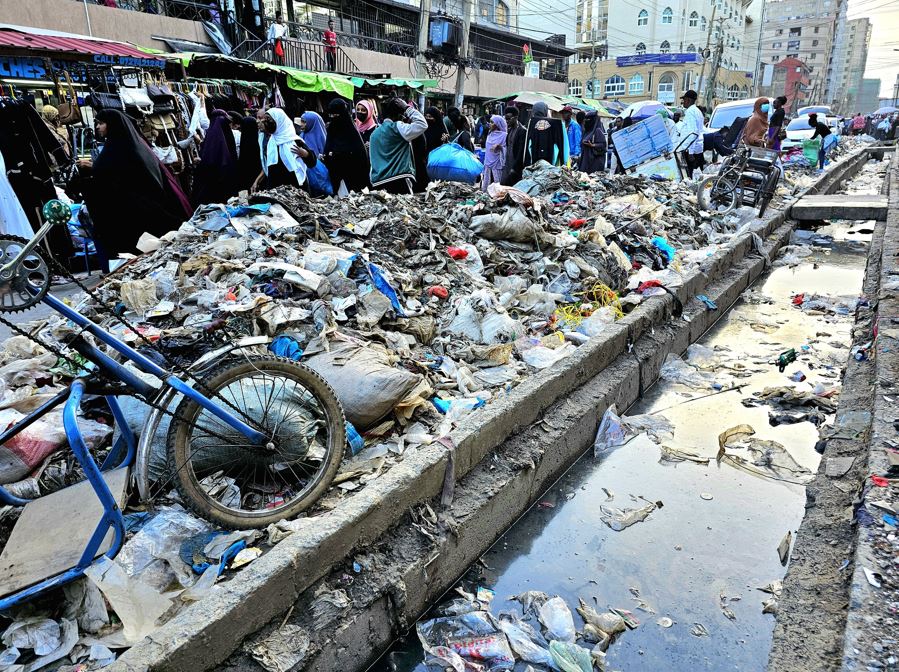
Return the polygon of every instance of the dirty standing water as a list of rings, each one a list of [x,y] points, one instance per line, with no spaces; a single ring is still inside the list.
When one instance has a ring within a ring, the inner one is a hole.
[[[529,590],[562,596],[573,612],[580,598],[601,613],[611,607],[632,611],[641,625],[618,636],[607,651],[607,670],[765,670],[775,617],[762,612],[762,602],[772,596],[758,590],[787,573],[777,549],[788,532],[795,534],[804,515],[805,491],[784,471],[784,481],[761,477],[716,460],[719,433],[740,424],[751,425],[757,438],[781,443],[800,466],[815,472],[820,458],[815,449],[819,431],[811,421],[771,425],[787,419],[783,409],[764,403],[749,408],[742,403],[766,388],[787,386],[803,393],[839,387],[842,367],[849,356],[852,307],[861,289],[871,222],[836,222],[816,232],[797,232],[781,263],[761,278],[699,343],[714,350],[716,364],[708,369],[722,386],[745,385],[742,389],[698,399],[715,389],[693,388],[666,380],[659,381],[626,415],[652,413],[666,417],[674,426],[673,437],[663,439],[664,446],[710,458],[708,464],[660,460],[660,447],[644,434],[595,458],[591,449],[463,577],[459,586],[470,593],[483,586],[496,592],[488,611],[521,613],[521,605],[509,597]],[[372,668],[372,672],[443,669],[423,666],[424,654],[413,630]],[[643,521],[616,532],[601,521],[601,507],[638,508],[645,500],[663,504]],[[883,167],[870,163],[846,189],[855,193],[877,193]],[[792,347],[799,358],[782,373],[771,362]],[[815,310],[811,293],[826,298],[829,309]],[[805,309],[794,305],[794,295],[805,293]],[[575,613],[575,624],[580,632],[583,624]],[[809,410],[791,408],[786,411],[796,414]]]

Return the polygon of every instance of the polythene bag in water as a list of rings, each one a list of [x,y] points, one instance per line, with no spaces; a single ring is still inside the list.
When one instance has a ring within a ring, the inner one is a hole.
[[[448,143],[437,148],[429,153],[427,167],[428,175],[431,180],[442,180],[472,183],[482,174],[484,167],[474,154],[454,143]]]

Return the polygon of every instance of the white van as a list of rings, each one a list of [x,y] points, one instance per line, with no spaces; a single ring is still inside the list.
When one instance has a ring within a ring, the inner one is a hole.
[[[758,98],[751,98],[719,104],[714,109],[705,132],[716,132],[725,126],[730,126],[736,118],[741,117],[747,119],[752,115],[755,104]],[[770,103],[770,99],[764,99]]]

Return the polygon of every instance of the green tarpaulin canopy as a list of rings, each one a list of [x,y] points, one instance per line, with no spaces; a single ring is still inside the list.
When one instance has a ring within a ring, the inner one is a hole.
[[[416,79],[391,78],[377,79],[373,79],[357,77],[353,77],[349,79],[355,87],[360,88],[365,85],[374,86],[384,85],[391,86],[407,87],[417,89],[424,87],[431,88],[438,86],[439,81],[435,79],[426,79],[422,80]]]

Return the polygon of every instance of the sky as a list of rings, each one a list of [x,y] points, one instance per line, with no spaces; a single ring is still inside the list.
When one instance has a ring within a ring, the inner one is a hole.
[[[872,37],[866,67],[865,78],[881,78],[881,97],[893,97],[893,90],[899,70],[899,51],[893,51],[899,48],[899,0],[849,0],[848,19],[868,17],[873,25]]]

